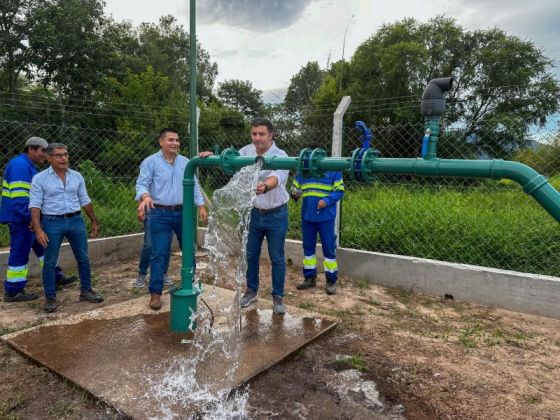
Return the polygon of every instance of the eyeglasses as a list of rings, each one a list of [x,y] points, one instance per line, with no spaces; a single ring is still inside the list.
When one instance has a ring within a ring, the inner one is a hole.
[[[66,157],[67,158],[69,157],[69,153],[65,152],[67,153],[62,153],[50,154],[50,156],[53,156],[57,158],[57,159],[61,159]]]

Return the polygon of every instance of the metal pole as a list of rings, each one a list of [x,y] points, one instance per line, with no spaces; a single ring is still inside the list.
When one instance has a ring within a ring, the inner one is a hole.
[[[197,97],[197,54],[196,31],[196,0],[190,0],[190,62],[189,64],[190,70],[190,137],[189,154],[191,158],[197,155],[198,145],[197,109],[196,99]]]
[[[342,149],[343,125],[343,119],[344,115],[351,103],[351,96],[344,96],[341,100],[333,116],[333,127],[332,150],[331,157],[341,157]],[[336,205],[337,207],[335,222],[335,228],[336,242],[337,248],[340,244],[340,221],[341,203],[339,200]]]

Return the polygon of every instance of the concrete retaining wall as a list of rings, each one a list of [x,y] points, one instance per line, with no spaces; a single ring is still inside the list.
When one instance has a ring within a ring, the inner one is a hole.
[[[560,319],[560,279],[555,277],[536,275],[476,266],[450,263],[418,258],[339,248],[337,252],[339,271],[349,277],[367,280],[380,285],[391,287],[401,287],[441,296],[448,294],[462,301],[498,307],[505,309]],[[138,258],[142,244],[143,234],[133,234],[122,236],[89,240],[89,251],[92,265],[105,265],[128,259]],[[301,267],[303,255],[300,241],[287,240],[286,245],[286,259],[297,267]],[[59,262],[64,269],[75,268],[75,261],[68,244],[63,244],[61,251]],[[5,280],[8,252],[3,250],[0,254],[0,280]],[[31,275],[39,275],[39,266],[37,260],[32,256],[30,265]],[[205,230],[200,228],[198,237],[199,245],[203,242]],[[320,244],[317,250],[319,265],[322,265]],[[267,255],[266,242],[263,248],[263,257]]]

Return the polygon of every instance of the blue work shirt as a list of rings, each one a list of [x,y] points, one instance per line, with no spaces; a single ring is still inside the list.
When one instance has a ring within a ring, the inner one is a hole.
[[[40,172],[33,177],[31,184],[29,208],[37,208],[41,209],[41,213],[47,215],[60,215],[77,212],[84,206],[92,202],[86,191],[84,178],[80,173],[71,169],[67,169],[65,184],[50,165],[48,168]]]
[[[31,180],[38,170],[32,160],[24,153],[23,153],[9,160],[3,175],[2,198],[0,205],[0,223],[26,223],[30,221],[31,217],[29,209],[29,200],[31,184]]]
[[[183,183],[184,172],[189,160],[186,156],[177,155],[173,164],[166,161],[162,152],[160,151],[144,159],[140,167],[140,172],[136,182],[136,194],[135,199],[139,201],[143,193],[148,193],[155,204],[170,206],[183,204]],[[200,206],[204,205],[204,200],[197,180],[195,177],[194,199],[195,205]]]
[[[345,189],[341,172],[327,171],[322,178],[306,178],[297,172],[293,182],[293,187],[301,196],[303,200],[302,209],[302,219],[312,222],[319,222],[336,219],[336,203],[343,197]],[[322,209],[318,209],[317,207],[320,200],[324,201],[327,206]]]

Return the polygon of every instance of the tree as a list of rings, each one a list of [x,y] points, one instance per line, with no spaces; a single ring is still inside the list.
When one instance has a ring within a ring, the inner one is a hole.
[[[313,96],[321,86],[324,78],[324,71],[320,69],[319,64],[316,62],[309,62],[301,68],[299,72],[291,78],[289,87],[285,96],[284,101],[287,111],[294,113],[300,113],[311,105]]]
[[[151,65],[156,72],[166,75],[174,87],[188,93],[190,86],[190,37],[182,25],[179,25],[173,16],[167,15],[160,18],[158,24],[146,23],[141,24],[138,30],[138,37],[139,47],[138,54],[143,60],[143,69],[147,65]],[[197,42],[197,92],[202,99],[209,100],[212,96],[212,90],[218,71],[217,64],[211,61],[208,53]]]
[[[38,0],[2,0],[0,6],[0,90],[4,90],[14,95],[18,92],[18,82],[22,73],[29,75],[30,71],[30,57],[28,45],[28,40],[30,27],[27,21],[29,14],[31,14],[38,3]]]
[[[101,82],[105,74],[108,51],[100,35],[100,29],[104,23],[103,4],[102,0],[44,0],[37,8],[28,21],[31,28],[29,35],[29,44],[40,81],[46,86],[53,86],[62,94],[74,97],[89,95]]]
[[[262,97],[262,91],[255,89],[250,81],[232,80],[227,80],[219,84],[217,95],[220,100],[228,106],[236,110],[249,117],[253,117],[262,115],[264,108],[264,103]]]
[[[559,109],[560,85],[551,75],[552,63],[533,43],[507,34],[498,28],[470,32],[458,25],[455,20],[444,16],[439,16],[423,24],[411,18],[383,26],[371,37],[359,46],[349,63],[337,63],[328,71],[322,84],[314,97],[314,104],[319,110],[305,119],[309,124],[326,125],[325,111],[332,109],[343,95],[351,95],[353,104],[347,116],[349,125],[360,119],[371,125],[383,125],[414,124],[422,122],[419,103],[426,82],[435,77],[453,76],[455,80],[453,88],[449,93],[445,120],[447,124],[460,123],[465,126],[463,141],[474,141],[490,155],[511,153],[522,144],[530,124],[545,124],[548,117]],[[393,139],[394,144],[403,156],[417,155],[419,141],[416,132],[411,135]]]

